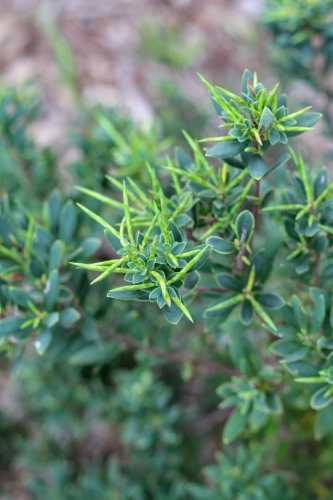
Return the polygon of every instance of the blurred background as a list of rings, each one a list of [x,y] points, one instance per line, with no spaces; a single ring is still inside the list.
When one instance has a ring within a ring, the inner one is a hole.
[[[207,93],[196,75],[197,71],[217,84],[229,87],[231,82],[238,81],[245,67],[260,71],[265,58],[265,39],[257,39],[256,25],[262,6],[262,0],[237,1],[209,0],[203,2],[196,0],[116,0],[108,2],[100,0],[1,0],[0,41],[1,46],[0,67],[2,83],[19,84],[26,80],[33,80],[41,91],[44,104],[43,114],[34,126],[34,135],[43,144],[59,144],[64,138],[64,131],[75,117],[75,97],[81,99],[86,105],[99,104],[118,107],[127,112],[137,122],[148,124],[156,121],[170,133],[179,134],[185,124],[200,131],[211,116],[207,116]]]

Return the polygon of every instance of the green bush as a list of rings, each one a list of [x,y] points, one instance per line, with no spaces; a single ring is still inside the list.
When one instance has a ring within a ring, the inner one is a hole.
[[[39,148],[29,135],[28,125],[38,115],[38,95],[31,85],[20,89],[0,88],[0,167],[1,171],[0,240],[0,347],[4,362],[8,357],[19,388],[19,414],[0,414],[0,461],[9,478],[1,488],[10,495],[13,478],[35,499],[78,500],[87,497],[117,500],[261,500],[331,498],[331,480],[333,415],[333,306],[332,302],[333,186],[329,170],[323,165],[311,166],[289,139],[312,130],[322,114],[289,103],[277,84],[269,91],[253,72],[245,69],[240,86],[232,91],[213,85],[200,75],[226,134],[197,140],[184,131],[185,145],[172,150],[169,138],[159,136],[158,127],[142,130],[118,110],[102,108],[80,109],[80,120],[70,135],[81,156],[70,167],[73,183],[65,186],[57,169],[58,157],[52,150]],[[272,33],[276,53],[285,58],[284,73],[302,65],[297,77],[305,78],[319,91],[329,95],[318,83],[325,79],[332,67],[331,30],[332,2],[269,2],[263,19]],[[170,56],[177,41],[167,29],[168,51],[153,57],[178,66]],[[314,75],[309,61],[323,55],[322,73]],[[173,114],[168,112],[160,130],[172,130]],[[323,109],[327,132],[332,122],[329,108]],[[222,436],[222,450],[212,459]],[[201,142],[214,144],[203,148]]]

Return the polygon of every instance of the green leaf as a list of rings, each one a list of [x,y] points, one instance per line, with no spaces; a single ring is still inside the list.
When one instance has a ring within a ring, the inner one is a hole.
[[[80,245],[81,252],[77,256],[83,259],[85,259],[89,257],[94,254],[99,247],[101,243],[101,240],[97,238],[93,237],[85,239]]]
[[[173,234],[175,241],[179,241],[179,242],[183,241],[183,237],[182,233],[178,227],[173,220],[169,219],[169,228]]]
[[[29,302],[34,302],[34,301],[29,292],[24,291],[16,287],[12,286],[3,286],[2,290],[4,294],[10,301],[19,306],[23,308],[28,308]]]
[[[8,317],[4,319],[0,320],[0,338],[2,338],[6,336],[11,335],[20,331],[22,325],[26,322],[26,318],[24,317],[17,317],[11,316],[13,317]]]
[[[248,141],[242,143],[237,140],[225,140],[207,149],[206,156],[224,159],[225,158],[231,158],[239,154],[244,151],[248,144]]]
[[[107,293],[107,297],[123,300],[148,300],[148,294],[143,290],[144,286],[139,284],[135,289],[135,284],[134,286],[124,287],[121,289],[117,289],[111,290]],[[157,286],[154,284],[150,284],[150,288]]]
[[[299,383],[314,384],[321,384],[325,382],[325,381],[322,376],[317,376],[313,377],[299,377],[295,378],[295,381]]]
[[[100,201],[105,204],[118,209],[122,211],[124,210],[124,206],[123,203],[119,202],[108,197],[96,191],[82,187],[78,186],[75,186],[75,189],[79,190],[79,191]],[[133,211],[137,213],[138,212],[135,208]]]
[[[228,419],[223,430],[223,444],[229,444],[237,438],[242,432],[245,428],[248,416],[247,414],[242,414],[237,406]]]
[[[271,346],[271,350],[276,354],[284,357],[283,362],[291,362],[296,361],[305,357],[309,351],[309,347],[297,341],[285,340],[279,340]]]
[[[78,203],[77,204],[84,212],[110,232],[114,234],[118,237],[119,237],[119,232],[117,231],[101,217],[96,214],[84,206]]]
[[[46,325],[48,328],[52,328],[53,326],[59,322],[59,312],[53,312],[49,314],[48,315],[46,319]]]
[[[207,246],[207,247],[200,251],[200,257],[198,257],[198,253],[187,265],[190,267],[188,269],[191,269],[191,272],[193,272],[200,268],[205,262],[210,254],[211,250],[211,246]],[[182,271],[184,271],[187,267],[188,266],[185,266]],[[192,262],[191,267],[190,265],[191,261]]]
[[[259,133],[261,134],[267,131],[275,120],[275,116],[269,108],[265,107],[261,115],[258,127]]]
[[[164,309],[164,315],[168,322],[172,323],[173,324],[177,324],[180,320],[183,315],[183,313],[175,303],[176,302],[171,302],[171,307],[165,306]]]
[[[197,271],[193,271],[193,272],[188,273],[185,275],[184,282],[184,287],[187,289],[194,289],[197,285],[199,283],[200,277],[199,273]]]
[[[322,116],[322,114],[313,112],[308,112],[310,113],[305,113],[301,116],[297,118],[297,126],[306,127],[311,127],[315,125],[319,120]]]
[[[264,307],[268,309],[275,310],[279,309],[284,305],[284,301],[283,300],[278,294],[272,293],[260,293],[260,292],[255,294],[255,298],[257,301],[259,303]]]
[[[282,339],[275,342],[270,346],[270,350],[274,353],[280,356],[283,356],[288,355],[299,349],[302,345],[302,343],[298,341],[293,341]]]
[[[231,306],[237,305],[239,303],[243,300],[243,296],[241,295],[237,295],[225,300],[220,302],[214,305],[207,308],[204,314],[217,311],[222,311],[227,309]]]
[[[57,269],[54,269],[49,275],[44,291],[44,303],[47,311],[52,311],[57,303],[59,292],[59,273]]]
[[[314,184],[314,197],[315,199],[319,197],[328,187],[328,182],[327,169],[324,167],[322,167],[317,174],[316,177]]]
[[[260,155],[253,155],[248,162],[247,168],[249,173],[254,179],[259,180],[268,172],[268,168],[266,164]]]
[[[330,311],[330,324],[333,329],[333,306]]]
[[[302,328],[304,321],[304,316],[300,299],[295,295],[293,295],[292,298],[292,305],[294,316],[300,329]]]
[[[83,366],[86,365],[101,365],[107,363],[113,359],[124,350],[124,347],[119,344],[112,342],[96,343],[90,344],[77,351],[77,352],[69,357],[68,362],[73,365]]]
[[[276,144],[278,141],[279,143],[280,135],[279,131],[274,128],[271,128],[268,135],[271,146],[272,145]]]
[[[285,153],[275,162],[274,163],[264,177],[272,173],[282,166],[290,159],[290,155],[287,153]]]
[[[104,234],[108,242],[116,253],[123,248],[123,245],[121,243],[120,239],[112,233],[105,229],[104,232]]]
[[[180,168],[185,170],[193,164],[193,160],[192,159],[182,148],[178,147],[177,147],[175,151],[176,159],[179,168]]]
[[[53,236],[45,227],[37,226],[36,230],[36,234],[38,242],[45,248],[49,249],[55,239]]]
[[[330,385],[326,385],[317,391],[316,391],[312,397],[310,403],[310,405],[313,409],[318,410],[323,408],[327,406],[332,402],[333,402],[333,395],[332,388]]]
[[[224,162],[233,167],[243,170],[246,168],[246,165],[242,162],[234,158],[226,158],[225,157]]]
[[[200,267],[205,261],[209,255],[211,250],[211,246],[208,246],[203,248],[186,264],[182,270],[175,274],[174,273],[173,277],[166,283],[171,284],[180,279],[190,270],[193,271]]]
[[[179,297],[172,297],[172,300],[178,307],[186,316],[193,324],[193,320],[189,312],[185,306],[180,299],[177,298]]]
[[[59,233],[59,238],[66,243],[69,243],[73,237],[76,229],[77,223],[77,215],[75,207],[72,201],[68,200],[61,210],[60,218]]]
[[[15,231],[13,226],[4,218],[0,216],[0,237],[1,235],[3,239],[5,243],[5,244],[10,246],[12,243],[11,241],[11,237],[16,237]]]
[[[325,407],[316,414],[314,425],[314,430],[315,440],[319,440],[328,434],[333,431],[333,404],[331,403]]]
[[[312,377],[318,375],[318,370],[315,366],[308,362],[304,360],[298,360],[298,361],[287,363],[284,364],[284,367],[295,377]]]
[[[234,244],[234,243],[224,240],[224,239],[217,236],[209,236],[211,237],[207,238],[206,243],[212,247],[214,251],[218,253],[225,254],[229,254],[234,252],[238,249],[237,248]]]
[[[273,414],[274,415],[278,415],[282,414],[283,410],[281,401],[280,396],[276,393],[272,391],[268,391],[264,394],[266,394],[266,405],[269,409],[269,413]]]
[[[62,245],[60,240],[56,240],[52,245],[50,250],[49,263],[49,274],[52,270],[56,269],[59,269],[61,264],[62,258]]]
[[[273,322],[269,316],[257,301],[252,297],[250,297],[249,300],[250,300],[252,304],[254,309],[261,318],[262,319],[267,323],[267,325],[275,331],[277,330],[276,327]]]
[[[249,300],[245,300],[242,305],[240,314],[240,318],[242,322],[244,325],[248,325],[252,322],[253,318],[253,307],[250,301]]]
[[[43,328],[37,336],[34,342],[36,350],[39,355],[43,355],[46,351],[50,344],[52,340],[52,333],[50,329],[48,328]]]
[[[317,289],[311,289],[310,294],[314,302],[315,307],[313,312],[314,314],[310,330],[312,334],[316,334],[322,325],[325,317],[326,311],[325,297],[323,293],[316,293]]]
[[[269,417],[268,413],[264,413],[259,410],[254,406],[253,405],[248,421],[250,428],[253,432],[257,432],[266,424]]]
[[[253,83],[254,77],[252,73],[247,69],[245,69],[242,76],[242,86],[241,84],[243,94],[247,94],[248,92],[248,82],[249,82]]]
[[[49,197],[46,203],[46,206],[47,216],[49,228],[51,232],[55,232],[57,229],[59,221],[61,206],[61,198],[60,193],[56,190],[54,190]]]
[[[317,347],[320,352],[324,351],[322,350],[327,350],[332,351],[333,349],[333,339],[322,336],[317,341]]]
[[[245,243],[247,243],[250,239],[252,235],[254,229],[255,223],[253,214],[249,211],[245,210],[238,215],[236,221],[236,231],[238,240],[241,241],[241,240]],[[244,238],[243,234],[245,234],[245,238]],[[243,237],[244,239],[242,239],[242,235]]]
[[[80,319],[81,315],[76,309],[70,307],[61,312],[59,317],[59,321],[62,326],[66,328],[70,327],[71,326]]]
[[[216,277],[217,283],[226,289],[240,292],[242,289],[242,285],[238,279],[233,275],[230,273],[219,273]]]

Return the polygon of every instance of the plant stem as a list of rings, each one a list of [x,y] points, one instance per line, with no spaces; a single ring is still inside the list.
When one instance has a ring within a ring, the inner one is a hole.
[[[212,288],[203,286],[199,286],[194,289],[195,292],[199,292],[216,295],[220,295],[222,293],[226,293],[230,291],[228,290],[223,290],[219,288]]]
[[[127,346],[128,348],[136,350],[141,350],[152,356],[157,357],[169,362],[183,363],[188,362],[199,368],[205,369],[210,372],[221,373],[231,376],[239,375],[239,371],[230,366],[224,365],[220,363],[208,360],[193,357],[190,353],[184,351],[172,352],[168,352],[152,346],[145,346],[139,341],[133,339],[125,335],[112,332],[105,326],[99,323],[98,326],[104,333],[107,338]]]

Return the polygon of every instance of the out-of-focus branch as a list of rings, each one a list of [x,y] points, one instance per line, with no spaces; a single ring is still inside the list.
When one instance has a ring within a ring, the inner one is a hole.
[[[232,367],[217,362],[195,357],[189,353],[184,351],[168,352],[155,347],[142,345],[142,343],[125,335],[112,332],[104,324],[99,324],[98,326],[105,336],[105,337],[109,339],[127,346],[129,348],[135,350],[141,350],[152,356],[157,357],[169,362],[178,363],[183,363],[187,362],[193,364],[195,367],[203,369],[209,372],[220,373],[231,376],[236,375],[240,375],[238,371]]]

